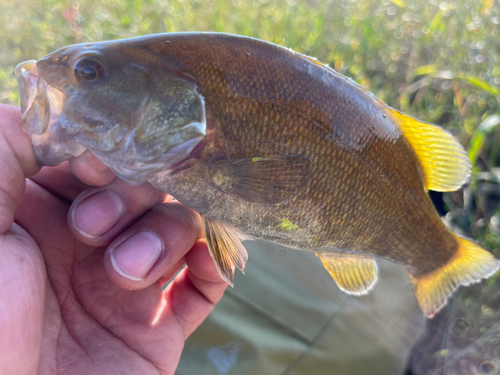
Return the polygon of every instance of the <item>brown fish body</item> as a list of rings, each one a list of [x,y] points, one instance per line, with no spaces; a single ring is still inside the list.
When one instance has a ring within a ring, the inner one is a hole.
[[[140,183],[146,180],[201,214],[204,219],[207,242],[221,276],[230,283],[235,266],[242,269],[247,256],[237,237],[247,238],[241,231],[253,237],[316,253],[341,289],[352,294],[365,294],[374,284],[378,273],[373,257],[383,257],[407,266],[420,308],[431,317],[445,302],[454,289],[488,276],[499,267],[496,258],[469,240],[458,237],[445,227],[428,197],[427,189],[446,191],[457,189],[467,179],[470,165],[462,147],[441,128],[426,124],[393,110],[355,83],[318,62],[280,46],[250,38],[214,33],[176,33],[141,37],[128,40],[71,46],[56,52],[35,63],[21,64],[16,70],[20,84],[25,124],[41,162],[52,165],[89,149],[126,181]],[[43,127],[36,121],[47,106],[51,108]],[[26,91],[35,90],[32,76],[39,76],[35,100]]]
[[[152,62],[165,56],[174,67],[193,78],[206,102],[208,132],[212,136],[206,142],[195,166],[163,179],[159,178],[154,183],[200,213],[234,226],[255,237],[310,251],[335,251],[369,253],[400,262],[410,267],[417,274],[426,274],[447,262],[457,249],[457,242],[438,216],[425,190],[421,166],[413,150],[383,104],[346,78],[293,52],[255,39],[234,37],[221,34],[192,36],[188,33],[148,42],[147,49],[123,45],[130,58],[150,58]],[[308,183],[294,196],[277,205],[258,204],[220,192],[211,177],[210,161],[216,156],[228,159],[276,155],[304,155],[312,160]],[[279,225],[285,221],[291,225]]]

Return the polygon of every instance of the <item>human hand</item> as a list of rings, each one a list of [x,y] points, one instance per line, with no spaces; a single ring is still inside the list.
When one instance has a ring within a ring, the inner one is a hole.
[[[103,165],[89,153],[54,168],[44,168],[39,172],[28,136],[21,129],[19,108],[0,105],[0,374],[173,374],[177,366],[185,339],[198,327],[221,297],[227,285],[220,279],[202,236],[201,221],[196,213],[154,189],[148,184],[132,187],[119,180]],[[186,262],[187,267],[178,274],[164,292],[161,285],[169,281]]]

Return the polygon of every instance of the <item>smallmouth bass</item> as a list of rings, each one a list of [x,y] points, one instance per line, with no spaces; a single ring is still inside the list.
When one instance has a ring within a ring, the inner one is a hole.
[[[210,252],[222,278],[232,285],[235,267],[243,270],[248,254],[239,240],[257,238],[316,253],[341,290],[354,295],[367,294],[377,279],[376,257],[382,257],[404,265],[408,271],[420,309],[428,316],[433,316],[457,287],[479,281],[495,272],[499,265],[495,256],[472,241],[458,236],[446,228],[429,199],[427,190],[449,191],[458,189],[469,177],[470,163],[463,149],[451,135],[439,127],[419,121],[390,108],[357,84],[317,61],[279,46],[251,38],[217,33],[174,33],[146,36],[124,40],[76,45],[61,49],[40,60],[21,63],[16,69],[20,91],[24,128],[30,134],[38,161],[43,165],[56,165],[89,149],[122,179],[132,184],[149,183],[173,196],[202,215]]]

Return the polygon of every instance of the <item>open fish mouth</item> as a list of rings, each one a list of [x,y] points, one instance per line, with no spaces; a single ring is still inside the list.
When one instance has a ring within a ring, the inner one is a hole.
[[[21,107],[23,115],[31,108],[35,99],[36,91],[36,85],[39,77],[38,72],[36,65],[36,61],[32,60],[18,64],[15,70],[15,74],[18,82],[19,91],[21,99]]]
[[[15,72],[17,79],[21,101],[22,119],[23,128],[30,136],[38,163],[42,165],[54,166],[71,157],[79,155],[85,151],[85,147],[82,146],[78,147],[72,142],[65,142],[60,136],[61,132],[56,130],[60,127],[59,119],[63,111],[66,94],[49,85],[39,74],[35,60],[30,60],[17,65]]]
[[[44,134],[52,124],[57,121],[63,110],[63,105],[66,94],[50,86],[44,79],[39,76],[36,61],[32,60],[19,64],[16,68],[15,72],[18,82],[21,101],[21,106],[23,117],[23,124],[29,133],[38,134]]]

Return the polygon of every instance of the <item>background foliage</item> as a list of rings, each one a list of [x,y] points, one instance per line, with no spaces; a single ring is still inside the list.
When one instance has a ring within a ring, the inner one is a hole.
[[[0,0],[0,102],[18,104],[17,86],[13,73],[16,64],[27,59],[38,59],[58,48],[75,43],[128,37],[152,33],[195,30],[218,31],[247,35],[274,42],[315,57],[355,80],[393,107],[414,115],[420,119],[442,125],[456,135],[468,151],[475,167],[469,188],[446,196],[447,222],[463,233],[478,239],[496,252],[500,251],[500,213],[497,206],[500,201],[500,146],[500,55],[499,42],[500,2],[492,0],[460,0],[456,1],[410,0],[263,0],[259,1],[237,0],[85,0],[79,2],[62,0]]]

